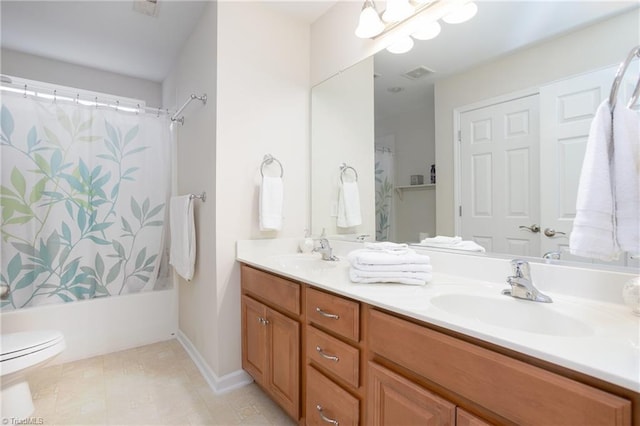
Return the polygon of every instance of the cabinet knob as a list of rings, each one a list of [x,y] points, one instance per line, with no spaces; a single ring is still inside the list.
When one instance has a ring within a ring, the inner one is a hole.
[[[320,418],[325,422],[333,424],[335,426],[339,426],[339,422],[324,415],[322,406],[318,405],[317,404],[316,408],[318,411]]]
[[[339,361],[339,357],[332,355],[327,354],[323,351],[321,347],[317,346],[316,347],[316,351],[324,358],[332,361],[337,362]]]
[[[327,318],[335,319],[335,320],[339,319],[339,315],[327,313],[321,309],[322,308],[316,307],[316,312],[323,316]]]

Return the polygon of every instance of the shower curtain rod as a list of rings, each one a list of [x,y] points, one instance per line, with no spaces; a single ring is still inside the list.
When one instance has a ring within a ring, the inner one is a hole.
[[[188,105],[194,100],[198,100],[202,101],[203,105],[206,105],[207,101],[207,97],[206,93],[201,96],[198,96],[192,93],[187,100],[176,112],[176,113],[171,116],[171,121],[175,121],[180,122],[183,126],[185,120],[184,116],[177,118]]]
[[[91,99],[86,94],[74,93],[67,88],[59,90],[48,87],[44,87],[31,84],[24,84],[12,81],[10,77],[2,75],[0,90],[21,94],[25,97],[33,96],[54,101],[63,101],[74,102],[86,106],[105,107],[114,109],[117,111],[129,112],[138,114],[142,112],[151,114],[162,115],[170,115],[170,111],[166,109],[143,106],[139,103],[133,103],[130,99],[121,104],[119,100],[95,96]]]

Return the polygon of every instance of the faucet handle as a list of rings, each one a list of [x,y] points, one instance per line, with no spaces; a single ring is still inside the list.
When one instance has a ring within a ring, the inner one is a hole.
[[[511,264],[514,276],[518,278],[526,278],[530,277],[530,267],[528,262],[524,260],[520,259],[515,259],[511,261]]]

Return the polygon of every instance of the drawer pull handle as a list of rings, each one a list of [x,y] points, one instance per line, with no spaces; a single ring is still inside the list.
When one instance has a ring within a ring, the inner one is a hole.
[[[269,320],[266,319],[261,317],[258,317],[257,319],[259,323],[263,324],[261,325],[265,325],[269,324]]]
[[[316,351],[324,358],[332,361],[337,362],[339,361],[339,357],[333,355],[329,355],[324,352],[321,347],[317,346],[316,347]]]
[[[316,408],[318,411],[320,418],[325,422],[333,424],[335,426],[339,426],[339,422],[336,420],[326,417],[323,412],[323,408],[319,405],[317,405]]]
[[[328,313],[322,310],[321,308],[317,307],[316,310],[316,312],[325,317],[337,320],[338,318],[339,320],[339,315],[333,314]]]

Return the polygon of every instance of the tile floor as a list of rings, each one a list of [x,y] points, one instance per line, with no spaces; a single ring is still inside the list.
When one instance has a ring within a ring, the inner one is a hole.
[[[56,425],[296,425],[255,383],[219,396],[214,394],[187,353],[175,339],[137,348],[65,364],[47,367],[33,373],[29,379],[36,409],[32,417],[32,424]]]

